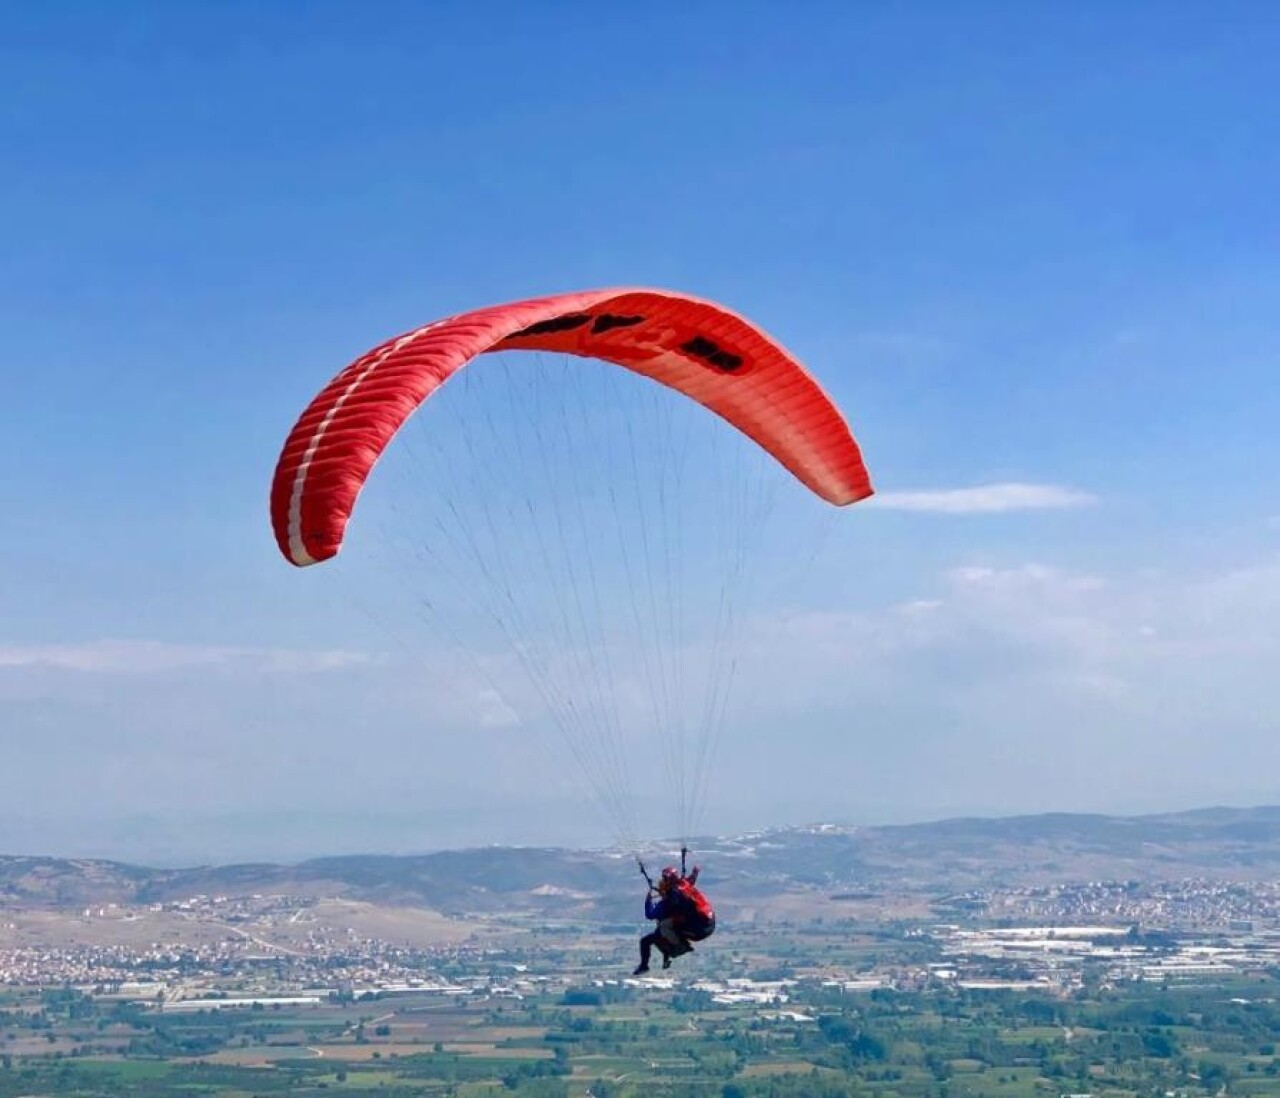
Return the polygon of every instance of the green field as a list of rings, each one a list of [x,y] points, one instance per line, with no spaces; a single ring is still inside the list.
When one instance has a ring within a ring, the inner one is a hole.
[[[523,1001],[412,996],[287,1008],[240,1008],[179,1014],[94,999],[69,989],[9,994],[0,1004],[0,1098],[34,1095],[91,1098],[301,1095],[305,1096],[516,1095],[525,1098],[677,1098],[838,1098],[853,1095],[881,1098],[1039,1098],[1072,1094],[1119,1098],[1280,1095],[1278,981],[1256,977],[1224,987],[1135,985],[1068,997],[1031,996],[1007,991],[840,992],[813,979],[790,986],[786,1012],[754,1004],[718,1004],[697,990],[591,984]]]

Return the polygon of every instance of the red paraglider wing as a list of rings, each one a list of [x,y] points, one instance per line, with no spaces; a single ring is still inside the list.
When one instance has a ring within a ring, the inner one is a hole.
[[[716,304],[672,292],[637,289],[612,289],[567,294],[489,307],[437,321],[380,344],[340,372],[308,406],[286,440],[276,468],[271,495],[272,526],[281,551],[294,565],[305,566],[336,555],[358,495],[375,462],[406,419],[449,377],[480,353],[511,350],[555,351],[601,359],[645,375],[696,400],[757,442],[815,493],[832,504],[845,505],[870,496],[873,491],[857,445],[838,409],[798,361],[756,327]]]

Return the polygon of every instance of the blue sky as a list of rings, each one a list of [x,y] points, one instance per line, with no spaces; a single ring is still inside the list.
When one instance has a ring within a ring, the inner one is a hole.
[[[865,821],[1035,809],[1131,811],[1280,798],[1274,611],[1280,606],[1280,257],[1280,32],[1269,4],[697,4],[628,11],[583,4],[0,4],[0,308],[5,356],[0,479],[0,747],[22,786],[8,800],[9,845],[85,850],[82,821],[152,813],[187,825],[255,810],[426,813],[431,818],[350,839],[400,848],[492,839],[596,837],[576,821],[534,713],[508,736],[467,735],[480,710],[395,700],[377,636],[317,569],[297,574],[275,554],[264,507],[279,442],[313,391],[366,346],[437,316],[504,299],[609,284],[665,285],[723,301],[765,326],[811,367],[848,414],[882,498],[845,514],[801,608],[786,610],[788,664],[765,706],[732,730],[705,822],[714,829],[804,821],[816,814]],[[461,795],[457,774],[489,774],[496,793]]]

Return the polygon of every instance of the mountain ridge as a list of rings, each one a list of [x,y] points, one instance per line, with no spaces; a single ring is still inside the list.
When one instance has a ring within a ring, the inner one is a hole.
[[[908,892],[1072,882],[1093,879],[1152,879],[1156,877],[1258,878],[1280,874],[1280,805],[1247,808],[1209,807],[1182,812],[1130,816],[1060,813],[998,817],[961,817],[921,823],[867,826],[814,823],[697,840],[695,855],[707,864],[719,895],[744,899],[763,889],[781,892],[860,890]],[[164,869],[102,859],[0,855],[0,905],[64,909],[93,904],[161,904],[199,895],[244,896],[263,893],[352,899],[393,906],[425,906],[447,913],[553,910],[569,894],[609,907],[611,896],[631,896],[640,883],[633,858],[621,851],[542,847],[485,846],[418,854],[346,854],[287,863],[251,862]],[[671,843],[654,842],[663,860],[679,858]]]

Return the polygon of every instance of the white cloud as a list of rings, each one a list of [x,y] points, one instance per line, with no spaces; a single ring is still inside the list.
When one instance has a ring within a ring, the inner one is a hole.
[[[1280,560],[1195,578],[1147,571],[1100,575],[1033,562],[1009,568],[976,561],[951,568],[890,604],[753,617],[743,623],[736,673],[720,677],[733,699],[712,767],[708,822],[734,810],[769,818],[783,797],[795,797],[795,812],[860,816],[882,811],[933,814],[939,805],[963,802],[972,810],[1115,809],[1229,799],[1280,770],[1275,670],[1280,664]],[[165,806],[237,807],[272,798],[289,807],[321,797],[345,804],[358,800],[393,807],[427,802],[457,814],[491,812],[495,839],[519,838],[531,825],[514,807],[526,790],[576,778],[576,763],[513,658],[478,652],[481,664],[445,648],[387,656],[102,641],[94,644],[0,649],[0,720],[10,761],[32,777],[13,804],[29,812],[100,800],[103,808],[161,799]],[[665,741],[684,737],[653,718],[655,685],[641,664],[618,661],[611,676],[593,678],[617,706],[617,718],[583,720],[583,735],[639,750],[632,789],[639,792],[663,785]],[[696,716],[701,710],[697,692],[712,655],[691,643],[678,675]],[[260,670],[327,670],[355,664],[352,674],[270,678]],[[475,787],[490,798],[477,808]],[[700,727],[689,725],[693,751]]]
[[[146,640],[104,640],[86,643],[15,646],[0,646],[0,668],[39,668],[89,673],[149,675],[194,668],[237,667],[267,672],[294,673],[314,673],[340,670],[371,662],[369,654],[339,650],[312,651],[245,647],[178,644]]]
[[[1062,486],[1008,482],[967,488],[881,492],[861,505],[883,509],[948,514],[983,514],[1016,511],[1076,508],[1096,504],[1097,498],[1093,493]]]
[[[1013,601],[1019,605],[1028,597],[1036,601],[1057,603],[1085,592],[1097,591],[1107,585],[1102,578],[1091,574],[1072,572],[1035,562],[1030,562],[1017,567],[1000,569],[983,566],[959,566],[944,574],[953,594],[964,593],[971,597],[977,592],[986,600]]]
[[[1246,787],[1258,772],[1280,772],[1280,741],[1274,668],[1280,665],[1280,637],[1273,625],[1280,608],[1280,562],[1197,578],[1146,574],[1100,576],[1031,563],[1010,568],[970,565],[945,572],[931,595],[864,612],[821,611],[756,625],[738,713],[748,722],[794,729],[789,748],[799,758],[822,757],[833,770],[866,775],[867,789],[900,785],[903,796],[961,788],[998,802],[1003,791],[1030,804],[1036,790],[1054,790],[1066,805],[1118,805],[1139,795],[1196,801]]]
[[[521,723],[519,715],[499,691],[492,688],[486,688],[479,691],[475,698],[475,718],[482,729],[489,730],[516,727]]]

